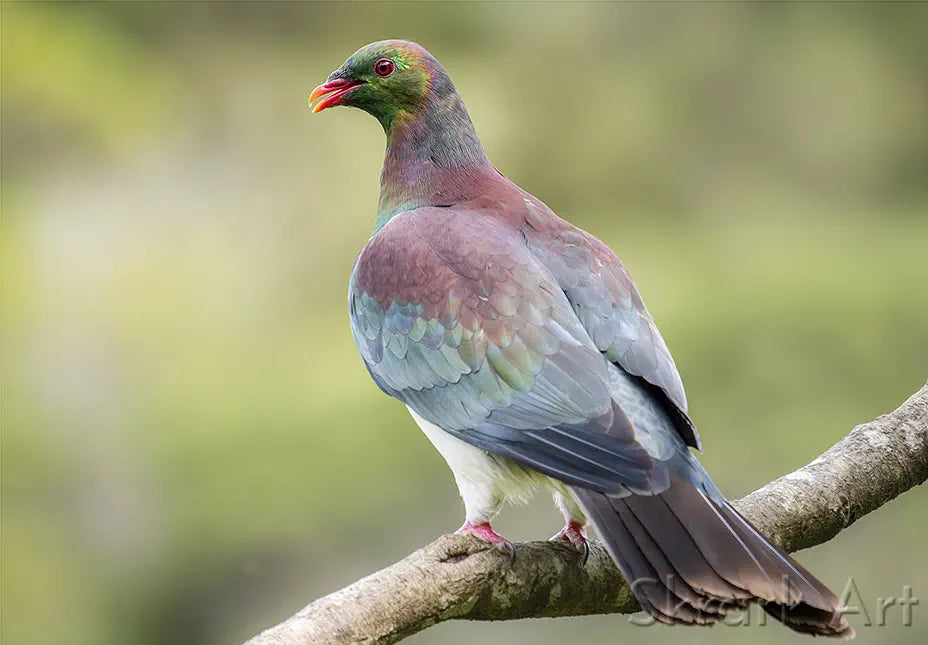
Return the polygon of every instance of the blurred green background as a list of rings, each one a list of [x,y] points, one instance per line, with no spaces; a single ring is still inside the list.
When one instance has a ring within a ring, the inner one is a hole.
[[[613,247],[628,264],[677,359],[706,448],[704,463],[733,498],[811,460],[855,425],[897,407],[928,374],[928,4],[555,4],[2,3],[2,641],[11,644],[236,643],[291,614],[306,602],[391,562],[462,522],[462,509],[447,468],[398,403],[379,394],[355,353],[346,316],[346,285],[352,262],[373,227],[384,138],[375,121],[357,110],[334,110],[311,117],[307,93],[360,45],[389,36],[419,40],[444,62],[465,99],[489,155],[504,173]],[[898,596],[906,583],[928,598],[926,491],[915,489],[799,559],[839,591],[852,575],[874,623],[878,598]],[[697,630],[634,627],[618,616],[489,624],[447,623],[412,638],[409,643],[676,643],[799,642],[780,627]],[[924,643],[928,638],[928,606],[923,599],[909,628],[891,607],[882,628],[851,616],[860,643]],[[504,513],[498,527],[514,539],[544,538],[559,529],[559,516],[546,498]]]

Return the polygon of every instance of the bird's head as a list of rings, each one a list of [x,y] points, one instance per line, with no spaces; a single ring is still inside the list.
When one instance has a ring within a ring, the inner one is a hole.
[[[447,80],[447,75],[436,59],[417,43],[399,40],[385,40],[366,45],[349,57],[346,62],[331,74],[325,82],[314,89],[309,98],[310,104],[318,100],[313,109],[314,113],[333,106],[347,106],[359,108],[375,116],[387,129],[399,115],[416,115],[425,109],[430,92],[440,89],[435,85]]]

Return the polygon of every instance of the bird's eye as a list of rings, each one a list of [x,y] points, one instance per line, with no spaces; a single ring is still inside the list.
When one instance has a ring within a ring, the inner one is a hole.
[[[388,77],[395,71],[395,63],[391,60],[387,58],[380,58],[374,65],[374,70],[375,74],[381,77]]]

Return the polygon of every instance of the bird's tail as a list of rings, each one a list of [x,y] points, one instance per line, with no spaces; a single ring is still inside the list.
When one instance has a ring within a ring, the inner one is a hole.
[[[659,621],[672,624],[711,624],[722,618],[728,609],[745,607],[751,601],[761,601],[766,612],[798,632],[849,639],[855,634],[842,615],[839,599],[799,564],[765,538],[725,500],[709,496],[685,478],[672,474],[670,487],[659,495],[615,497],[587,489],[571,488],[575,498],[593,523],[611,556],[628,581],[641,606]]]

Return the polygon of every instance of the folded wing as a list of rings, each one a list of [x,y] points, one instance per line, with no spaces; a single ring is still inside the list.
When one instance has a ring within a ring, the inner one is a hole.
[[[658,456],[673,453],[674,437],[650,437],[643,442],[610,391],[609,364],[588,333],[558,283],[530,252],[523,239],[486,217],[455,209],[427,208],[397,216],[373,238],[358,258],[350,287],[350,308],[353,333],[370,373],[383,391],[404,401],[421,416],[471,444],[499,455],[509,456],[538,471],[572,484],[614,494],[629,492],[653,494],[667,488],[667,467]]]

